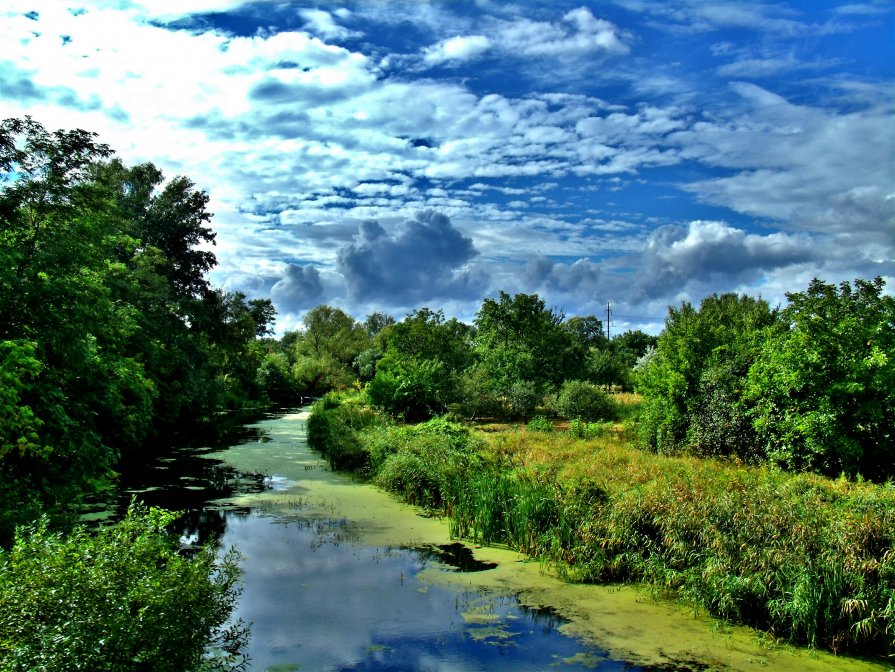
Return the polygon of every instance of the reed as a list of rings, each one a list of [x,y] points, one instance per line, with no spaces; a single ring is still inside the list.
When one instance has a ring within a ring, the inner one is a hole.
[[[758,627],[782,639],[836,650],[895,654],[895,487],[820,477],[709,459],[655,455],[633,448],[625,424],[600,425],[590,438],[517,428],[500,432],[477,432],[441,419],[410,428],[359,420],[351,413],[314,409],[327,415],[328,440],[347,441],[347,454],[365,453],[364,463],[376,482],[412,502],[437,510],[449,517],[452,535],[487,544],[504,544],[548,562],[569,580],[593,582],[622,581],[642,583],[658,594],[678,598],[721,618]]]

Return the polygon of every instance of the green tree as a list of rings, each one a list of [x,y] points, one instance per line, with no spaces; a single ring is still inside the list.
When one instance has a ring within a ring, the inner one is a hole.
[[[393,414],[409,420],[422,420],[444,412],[449,404],[455,401],[459,376],[472,360],[472,328],[455,319],[445,320],[443,312],[422,308],[411,313],[401,322],[391,325],[380,334],[386,346],[386,353],[376,364],[376,374],[368,386],[367,392],[372,402]]]
[[[650,347],[655,347],[657,338],[638,330],[623,332],[610,341],[604,338],[602,343],[590,349],[587,356],[586,367],[589,382],[605,386],[608,390],[614,387],[629,392],[633,387],[633,370],[639,358],[643,356]]]
[[[633,356],[634,362],[645,354],[649,348],[655,348],[658,338],[648,334],[640,330],[628,330],[615,337],[611,342],[613,350],[618,352],[629,353]]]
[[[238,596],[239,560],[233,551],[220,557],[211,545],[187,557],[179,552],[179,540],[165,530],[174,514],[133,505],[122,522],[91,535],[81,526],[66,536],[50,531],[46,518],[32,526],[19,529],[13,548],[0,553],[0,668],[5,672],[40,670],[89,670],[99,672],[244,670],[247,630],[240,622],[228,624]]]
[[[771,334],[749,372],[745,396],[752,406],[751,414],[771,459],[790,468],[809,469],[832,475],[842,472],[878,480],[895,476],[895,326],[895,298],[883,294],[885,283],[878,277],[872,281],[859,279],[836,287],[815,279],[806,291],[788,294],[789,304],[782,312],[783,326]]]
[[[664,328],[657,341],[656,352],[638,373],[637,388],[645,399],[639,428],[644,445],[651,449],[666,452],[690,448],[701,454],[736,454],[746,458],[755,458],[756,439],[741,404],[742,389],[746,374],[761,348],[765,330],[777,321],[777,314],[764,300],[729,293],[706,297],[697,310],[687,301],[678,308],[671,307]]]
[[[409,313],[405,319],[389,327],[387,354],[391,359],[434,360],[442,362],[448,371],[455,374],[466,368],[472,360],[472,329],[455,318],[446,321],[443,311],[433,311],[425,307]]]
[[[614,412],[614,406],[608,394],[594,384],[583,381],[572,380],[564,383],[559,393],[556,403],[556,408],[560,416],[570,420],[578,419],[587,422],[594,422],[611,418]]]
[[[602,320],[592,315],[586,316],[574,316],[568,319],[563,323],[565,328],[573,335],[574,340],[578,343],[585,349],[602,347],[606,345],[607,339],[604,333],[604,326]]]
[[[9,538],[14,523],[30,519],[36,502],[49,509],[63,508],[105,478],[118,460],[210,416],[222,399],[221,391],[253,391],[260,359],[255,341],[273,317],[271,302],[211,290],[204,275],[215,259],[206,247],[215,237],[208,227],[207,196],[184,177],[167,181],[151,163],[129,168],[110,157],[110,150],[86,130],[47,132],[40,124],[27,117],[0,122],[0,363],[6,388],[0,396],[0,416],[9,424],[0,433],[0,540]]]
[[[286,352],[278,351],[272,351],[264,354],[256,374],[258,387],[262,390],[269,400],[280,405],[289,405],[295,403],[299,396],[296,382],[292,374],[292,365]]]
[[[123,446],[144,440],[149,432],[152,404],[157,392],[142,363],[126,346],[139,326],[133,306],[118,300],[117,287],[128,282],[129,269],[119,261],[120,250],[134,246],[104,191],[89,179],[91,164],[108,156],[109,150],[86,131],[48,131],[28,118],[0,123],[0,279],[0,343],[4,344],[6,357],[26,363],[15,386],[15,416],[32,418],[29,443],[37,450],[0,450],[0,471],[9,479],[5,488],[23,489],[24,502],[36,497],[45,505],[69,501],[109,469]]]
[[[363,326],[367,333],[372,337],[374,337],[390,326],[396,323],[395,318],[383,312],[376,311],[366,316]]]
[[[517,294],[513,297],[501,291],[498,300],[486,299],[475,318],[477,351],[483,367],[490,374],[499,390],[506,394],[518,383],[528,384],[539,396],[559,385],[581,364],[580,351],[576,349],[572,331],[564,327],[562,312],[546,308],[544,302],[537,295]]]
[[[357,378],[358,374],[353,367],[360,353],[369,347],[371,340],[364,327],[341,309],[321,304],[307,312],[303,318],[304,328],[295,342],[293,375],[299,388],[306,394],[321,395],[329,391],[346,388]]]
[[[350,364],[369,341],[363,326],[359,324],[349,315],[340,309],[325,305],[320,305],[307,312],[303,319],[304,325],[300,349],[319,357],[328,356],[344,364]]]

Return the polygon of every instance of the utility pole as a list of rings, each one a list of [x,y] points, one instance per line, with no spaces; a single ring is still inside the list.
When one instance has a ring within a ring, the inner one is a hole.
[[[607,340],[611,340],[610,337],[610,330],[611,308],[611,304],[607,300],[606,315],[606,334]]]

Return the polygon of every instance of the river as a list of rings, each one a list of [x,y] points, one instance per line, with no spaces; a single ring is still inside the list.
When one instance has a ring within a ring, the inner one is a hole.
[[[879,671],[887,666],[769,643],[751,630],[722,626],[673,604],[655,602],[633,588],[569,585],[554,578],[538,564],[505,548],[472,548],[449,538],[447,521],[427,517],[371,486],[332,472],[322,458],[308,448],[305,431],[307,410],[269,416],[243,427],[238,439],[203,449],[181,449],[123,478],[117,510],[134,494],[149,504],[186,511],[182,536],[185,544],[204,543],[213,535],[225,549],[234,546],[242,553],[243,589],[236,616],[252,624],[249,648],[251,672],[326,671],[437,671],[598,670],[605,671],[799,670],[808,672]]]

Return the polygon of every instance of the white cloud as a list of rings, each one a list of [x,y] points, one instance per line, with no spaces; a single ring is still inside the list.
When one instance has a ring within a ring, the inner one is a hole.
[[[856,3],[838,6],[833,9],[834,13],[840,15],[863,16],[877,16],[886,14],[895,11],[891,5],[885,5],[873,3]]]
[[[626,54],[631,50],[621,37],[618,27],[608,21],[594,17],[590,10],[584,7],[580,7],[565,14],[560,22],[534,21],[526,18],[522,18],[502,24],[495,39],[506,53],[518,56],[541,56],[554,57],[571,55],[578,56],[600,52],[617,55]]]
[[[842,72],[819,83],[832,97],[819,101],[805,93],[782,96],[805,82],[762,85],[739,81],[713,91],[693,84],[685,62],[649,63],[631,23],[612,23],[581,6],[525,8],[509,5],[462,14],[449,3],[412,3],[407,18],[378,3],[356,3],[351,10],[302,10],[306,28],[238,37],[200,25],[173,31],[151,21],[189,17],[191,11],[226,11],[241,3],[216,0],[194,3],[84,3],[85,13],[69,13],[63,3],[44,3],[35,20],[25,15],[35,4],[11,0],[0,11],[0,42],[13,46],[0,54],[0,117],[30,114],[49,127],[94,129],[130,163],[152,159],[169,175],[185,173],[211,193],[221,266],[214,278],[274,294],[279,305],[295,309],[307,296],[359,305],[399,299],[480,295],[485,286],[544,292],[584,305],[600,292],[620,301],[643,297],[649,306],[686,293],[756,282],[784,285],[785,272],[801,278],[811,267],[837,274],[852,268],[877,271],[895,255],[891,160],[895,155],[890,84]],[[768,4],[621,1],[678,30],[783,29],[806,34],[817,28]],[[715,44],[715,58],[699,76],[769,77],[810,67],[842,67],[841,60],[803,60],[802,51],[782,49],[771,39],[768,47]],[[410,21],[419,32],[393,50],[373,41],[380,23]],[[634,188],[658,184],[679,207],[667,216],[656,200],[633,203]],[[328,42],[353,37],[343,26],[369,25],[364,47],[345,48]],[[432,245],[453,241],[442,258],[414,253],[410,243],[418,238]],[[415,212],[433,207],[449,221],[445,228],[416,218]],[[420,79],[418,65],[451,64],[448,79],[435,69]],[[406,289],[395,269],[406,267],[417,295]],[[777,233],[753,232],[752,219],[772,225]],[[359,222],[371,218],[381,228],[367,227],[358,239]],[[649,237],[650,227],[675,224]],[[488,72],[473,60],[487,55]],[[706,220],[728,217],[736,226]]]
[[[360,36],[360,34],[336,23],[331,13],[320,9],[307,9],[305,8],[298,11],[312,32],[324,38],[337,40]],[[350,11],[343,8],[336,14],[342,19],[347,19],[350,15]]]
[[[491,46],[491,42],[485,35],[473,35],[469,36],[455,36],[442,41],[426,49],[423,58],[428,65],[439,65],[447,62],[466,61],[476,58],[487,51]]]
[[[746,108],[732,111],[729,119],[696,123],[690,129],[673,134],[673,142],[680,144],[682,157],[736,170],[732,175],[696,181],[684,187],[708,202],[721,205],[752,216],[772,219],[788,229],[845,232],[856,228],[882,232],[895,230],[895,214],[887,197],[892,177],[892,158],[895,154],[895,137],[890,130],[894,110],[891,105],[842,114],[816,108],[793,105],[780,96],[752,84],[738,84],[735,88],[747,104]]]

